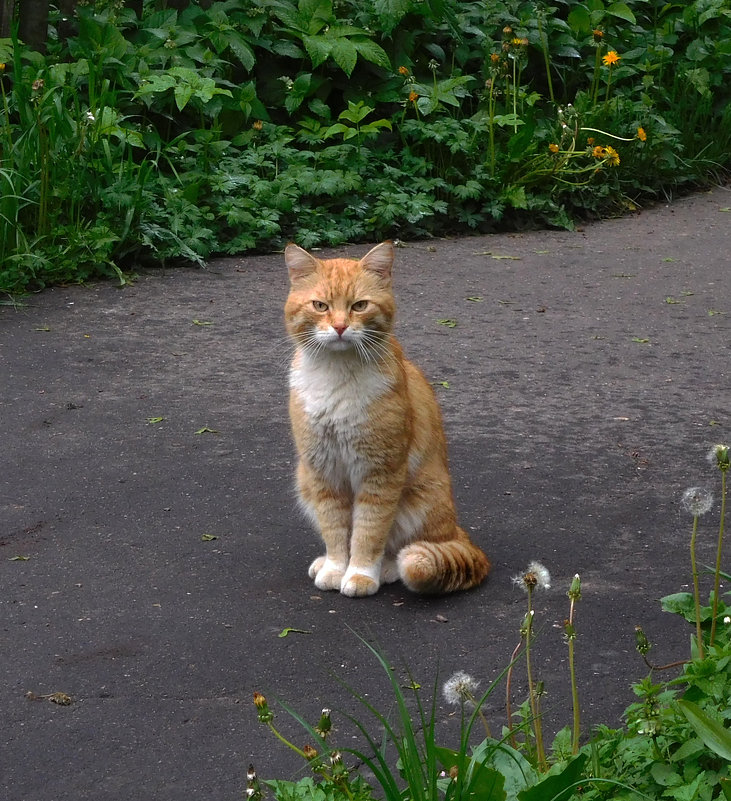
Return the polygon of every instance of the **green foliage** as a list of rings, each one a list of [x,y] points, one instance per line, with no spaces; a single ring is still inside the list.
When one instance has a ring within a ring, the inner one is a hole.
[[[15,39],[0,42],[0,290],[17,293],[55,282],[117,276],[139,261],[203,261],[213,254],[277,248],[290,237],[307,246],[394,236],[414,238],[467,230],[488,231],[520,222],[569,227],[575,219],[626,210],[646,197],[663,196],[722,174],[731,165],[731,20],[725,0],[661,3],[656,0],[565,0],[556,4],[528,1],[384,0],[361,4],[352,0],[218,0],[179,11],[145,0],[142,16],[104,4],[78,6],[71,36],[58,37],[53,19],[47,57],[28,50]],[[603,63],[610,50],[621,56],[613,65]]]
[[[529,696],[516,713],[510,711],[511,676],[520,656],[517,647],[512,661],[479,699],[473,696],[478,683],[464,672],[457,672],[444,686],[445,701],[459,705],[460,723],[459,742],[449,747],[441,744],[437,727],[436,679],[430,704],[423,703],[419,682],[406,670],[407,683],[379,650],[360,638],[386,676],[392,697],[391,714],[384,714],[369,700],[350,689],[368,718],[348,716],[363,737],[364,746],[339,749],[329,743],[332,729],[329,710],[324,710],[317,728],[284,705],[285,710],[306,730],[317,746],[300,749],[287,740],[273,723],[275,716],[260,693],[253,694],[259,718],[280,741],[304,758],[319,780],[306,779],[299,782],[265,781],[279,801],[339,801],[378,798],[394,801],[631,801],[666,799],[677,801],[711,801],[731,798],[731,616],[718,595],[719,578],[730,578],[716,564],[709,604],[698,613],[693,593],[677,593],[662,599],[663,609],[700,626],[701,641],[692,643],[690,659],[657,668],[646,659],[651,647],[642,629],[637,629],[637,649],[651,673],[632,687],[637,700],[625,709],[626,726],[616,730],[600,725],[584,745],[580,746],[578,720],[556,734],[548,756],[538,747],[540,714]],[[533,561],[521,579],[527,594],[529,611],[520,627],[529,688],[531,671],[528,653],[533,619],[531,593],[542,579],[544,588],[551,584],[545,567]],[[492,737],[482,707],[506,679],[506,718],[501,738]],[[718,549],[722,551],[729,465],[729,447],[716,444],[707,458],[722,473]],[[576,636],[575,604],[582,598],[580,577],[575,575],[567,594],[571,604],[563,633],[570,647]],[[710,510],[710,503],[701,508],[696,499],[710,496],[693,487],[684,494],[683,503],[694,518],[694,538],[699,517]],[[247,797],[261,801],[262,794],[253,766],[249,773]],[[472,746],[474,726],[480,720],[487,736]],[[658,672],[672,669],[680,674],[663,682],[656,679]],[[343,755],[357,759],[357,767],[347,768]],[[575,675],[570,666],[569,679],[573,690]],[[363,768],[369,777],[366,782],[359,772]],[[375,722],[376,735],[366,721]]]

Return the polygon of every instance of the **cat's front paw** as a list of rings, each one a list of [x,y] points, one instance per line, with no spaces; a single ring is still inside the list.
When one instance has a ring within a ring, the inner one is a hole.
[[[375,594],[378,590],[380,585],[379,577],[380,569],[373,571],[366,568],[354,568],[350,567],[343,577],[340,587],[340,592],[345,595],[351,597],[362,597]]]
[[[346,570],[345,565],[339,565],[326,557],[318,557],[310,566],[308,573],[310,578],[314,579],[315,586],[321,590],[339,590]]]

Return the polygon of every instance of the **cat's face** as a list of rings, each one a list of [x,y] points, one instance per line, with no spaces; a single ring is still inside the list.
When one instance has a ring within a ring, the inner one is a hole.
[[[371,251],[360,261],[345,259],[319,260],[296,245],[289,245],[284,253],[290,276],[291,288],[285,307],[285,320],[289,335],[309,353],[354,351],[369,361],[383,352],[383,341],[392,329],[395,307],[391,286],[391,267],[393,259],[392,243],[383,243]]]

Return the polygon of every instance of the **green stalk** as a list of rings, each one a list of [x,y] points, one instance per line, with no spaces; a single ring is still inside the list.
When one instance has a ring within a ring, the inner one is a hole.
[[[700,603],[698,573],[695,552],[695,546],[699,516],[694,515],[690,548],[691,556],[691,562],[694,594],[697,646],[700,659],[704,659],[704,650],[702,636],[700,616]]]
[[[491,177],[494,177],[495,167],[495,142],[494,123],[495,111],[494,84],[497,77],[496,75],[491,79],[488,105],[489,111],[489,146],[490,168],[490,173]]]
[[[533,614],[532,605],[532,588],[528,587],[528,608],[526,643],[525,651],[526,655],[526,667],[528,683],[529,697],[534,735],[535,737],[538,763],[540,771],[545,771],[547,768],[542,732],[542,726],[539,715],[536,692],[532,673],[531,648]]]
[[[555,102],[554,92],[550,70],[550,64],[547,39],[545,35],[542,20],[542,12],[537,13],[537,22],[544,58],[550,101]]]
[[[713,646],[715,638],[719,597],[720,583],[721,563],[724,529],[727,487],[726,480],[727,469],[722,469],[722,475],[721,504],[719,530],[714,580],[714,586],[712,619],[709,646]]]
[[[601,47],[597,44],[596,50],[595,63],[592,87],[592,97],[593,105],[596,106],[598,99],[599,75],[601,60]]]

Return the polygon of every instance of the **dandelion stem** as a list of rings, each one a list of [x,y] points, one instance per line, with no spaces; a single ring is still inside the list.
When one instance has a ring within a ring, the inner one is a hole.
[[[700,659],[704,659],[704,651],[702,637],[700,614],[700,601],[699,590],[698,573],[696,561],[695,545],[697,533],[699,516],[696,514],[693,518],[693,527],[692,531],[690,549],[694,596],[696,627],[697,646]]]
[[[714,579],[713,604],[711,630],[709,642],[709,646],[713,646],[715,638],[717,619],[720,584],[721,563],[724,529],[725,512],[727,489],[726,478],[728,470],[722,470],[721,501],[719,530],[716,561]]]
[[[515,648],[511,656],[510,664],[506,676],[506,714],[510,745],[517,750],[517,743],[515,735],[515,731],[512,718],[511,697],[511,689],[513,669],[519,652],[523,644],[522,636],[520,641]]]
[[[267,724],[272,733],[285,745],[295,752],[305,760],[309,761],[307,756],[303,750],[299,748],[288,740],[283,735],[282,736],[270,720]]]
[[[528,585],[528,608],[526,642],[525,650],[526,656],[526,666],[529,696],[533,728],[536,744],[537,756],[540,770],[545,770],[547,766],[542,734],[542,726],[538,711],[538,704],[536,691],[532,672],[531,651],[532,627],[533,614],[532,603],[532,588]]]

